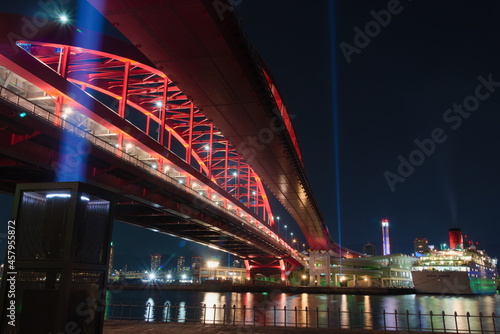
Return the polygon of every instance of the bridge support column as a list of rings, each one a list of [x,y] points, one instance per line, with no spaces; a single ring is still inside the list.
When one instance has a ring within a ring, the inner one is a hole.
[[[249,262],[250,261],[245,259],[244,262],[246,270],[246,278],[247,282],[250,282],[251,280],[251,267]]]
[[[25,184],[17,186],[14,204],[14,219],[9,222],[9,241],[15,240],[6,256],[3,282],[10,282],[1,286],[1,333],[101,333],[104,317],[107,276],[111,234],[113,202],[110,196],[100,189],[76,182],[69,183]]]
[[[284,283],[286,284],[284,285],[289,285],[288,276],[286,269],[285,261],[282,259],[279,260],[280,270],[280,274],[281,282]]]

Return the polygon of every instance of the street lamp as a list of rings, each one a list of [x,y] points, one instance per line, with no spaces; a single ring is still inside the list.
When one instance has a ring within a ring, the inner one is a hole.
[[[280,226],[279,221],[280,223],[280,217],[278,216],[276,217],[277,221],[278,229],[278,234],[280,234]]]
[[[296,249],[296,244],[297,240],[295,239],[292,240],[293,246],[293,248]]]
[[[292,242],[293,240],[293,232],[290,233],[291,237]]]
[[[284,225],[285,231],[285,238],[288,243],[287,232],[287,225]]]

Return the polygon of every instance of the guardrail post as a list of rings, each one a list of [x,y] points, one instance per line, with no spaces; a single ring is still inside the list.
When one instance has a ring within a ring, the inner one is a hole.
[[[442,315],[443,325],[444,333],[446,333],[446,329],[445,318],[445,311],[442,311]]]
[[[331,328],[330,318],[329,311],[329,307],[327,307],[327,328]]]
[[[316,307],[316,314],[317,328],[319,328],[319,307]]]
[[[225,325],[226,313],[227,309],[226,311],[226,304],[224,304],[223,307],[223,320],[222,324]]]
[[[395,328],[397,332],[398,330],[398,320],[397,316],[398,314],[396,309],[394,314],[395,320]]]
[[[214,312],[213,315],[213,324],[215,324],[216,318],[216,304],[214,304],[213,307]]]
[[[246,323],[246,305],[243,305],[243,327]]]
[[[459,333],[458,324],[457,317],[457,313],[455,310],[454,315],[454,320],[456,329],[456,333],[458,334]]]
[[[468,330],[469,334],[471,334],[470,318],[470,314],[468,311],[466,314],[467,318]]]
[[[305,309],[306,315],[306,327],[308,327],[308,309],[307,305]]]
[[[263,325],[266,326],[266,317],[267,309],[267,305],[264,305],[263,310],[264,315],[263,318]]]
[[[205,326],[206,322],[206,304],[203,304],[203,323]]]
[[[284,307],[284,327],[287,327],[287,316],[286,311],[287,313],[286,304]]]
[[[479,312],[479,319],[480,323],[481,333],[484,333],[483,325],[482,320],[482,312]]]
[[[430,318],[431,328],[432,332],[434,332],[433,317],[432,319],[433,315],[433,313],[434,312],[430,311]]]
[[[298,316],[297,311],[297,307],[296,305],[294,309],[295,313],[295,327],[298,327]]]
[[[495,320],[496,316],[494,312],[493,311],[492,316],[493,331],[495,334],[497,330],[496,329],[496,325]]]
[[[151,303],[148,302],[147,305],[148,310],[147,313],[147,322],[151,321],[150,320],[151,307]]]
[[[388,330],[387,329],[386,324],[386,313],[384,308],[383,310],[383,319],[384,331]]]
[[[406,310],[406,314],[407,326],[407,330],[409,333],[410,329],[409,314],[409,310]]]
[[[352,315],[351,308],[348,308],[349,325],[349,329],[352,330]]]
[[[418,315],[419,325],[419,329],[421,333],[422,331],[422,327],[421,316],[421,312],[422,311],[418,310]]]
[[[197,304],[195,303],[193,308],[194,318],[194,324],[196,324],[197,320]]]
[[[360,324],[361,330],[364,330],[364,311],[363,307],[360,307],[359,309],[361,321]]]
[[[341,320],[342,322],[341,316],[341,312],[340,308],[337,308],[337,312],[338,318],[339,328],[342,328],[342,324]]]
[[[253,309],[253,324],[255,327],[256,323],[256,307],[254,304]]]
[[[274,326],[276,326],[276,305],[273,306],[274,318]]]
[[[233,326],[235,325],[236,311],[236,306],[237,305],[233,304],[233,320],[232,322]]]
[[[120,316],[120,320],[123,320],[123,302],[121,302],[121,309]]]
[[[132,312],[132,302],[130,302],[129,307],[129,318],[128,316],[129,320],[132,320],[132,314],[131,316]]]

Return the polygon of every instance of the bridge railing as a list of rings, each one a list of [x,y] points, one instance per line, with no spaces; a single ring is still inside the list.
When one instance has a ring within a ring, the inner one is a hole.
[[[4,87],[0,87],[0,98],[5,100],[48,122],[52,125],[57,125],[69,132],[77,136],[85,139],[92,144],[113,154],[119,156],[124,160],[136,167],[140,168],[147,172],[180,189],[191,194],[196,197],[199,205],[216,206],[238,220],[245,224],[258,233],[274,240],[274,237],[265,232],[271,231],[263,224],[252,224],[252,219],[242,217],[223,205],[219,205],[211,199],[199,194],[199,192],[191,188],[185,184],[180,183],[174,178],[154,168],[150,165],[129,154],[124,150],[113,145],[84,129],[49,111],[9,90]],[[292,255],[300,262],[300,258],[292,248],[282,240],[277,240],[281,245],[289,250]]]
[[[240,307],[225,305],[220,306],[207,304],[188,306],[184,303],[156,305],[148,303],[146,305],[124,304],[114,304],[106,305],[106,312],[105,319],[109,321],[127,320],[132,321],[141,321],[153,323],[187,323],[211,325],[295,327],[308,328],[324,328],[348,330],[363,330],[406,331],[452,333],[499,333],[498,325],[499,317],[495,313],[472,315],[468,312],[460,315],[456,312],[420,313],[411,313],[407,310],[402,312],[381,310],[381,311],[360,309],[317,307],[313,308],[281,307],[274,305],[266,305],[262,307]]]

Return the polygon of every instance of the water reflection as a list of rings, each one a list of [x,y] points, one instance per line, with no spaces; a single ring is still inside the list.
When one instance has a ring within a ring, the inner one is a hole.
[[[161,291],[152,292],[136,291],[124,291],[119,294],[107,294],[107,303],[117,305],[114,310],[107,310],[107,315],[137,316],[148,321],[182,322],[199,321],[210,323],[231,323],[253,325],[268,325],[310,327],[330,327],[374,329],[387,329],[414,330],[420,329],[440,331],[445,329],[456,332],[457,328],[468,333],[468,327],[479,330],[482,326],[486,329],[493,329],[492,313],[500,314],[500,296],[435,296],[417,295],[383,296],[303,294],[287,294],[276,291],[269,293],[236,293]],[[121,305],[147,305],[134,308],[123,308]],[[139,308],[142,313],[135,315]],[[479,317],[481,311],[483,316]]]
[[[368,328],[373,328],[373,319],[371,309],[372,311],[372,306],[370,296],[363,296],[363,319],[364,317],[363,323],[363,327]]]
[[[170,322],[170,306],[171,304],[169,300],[166,300],[163,305],[164,306],[163,313],[163,321],[166,322]]]
[[[182,323],[185,322],[186,318],[186,303],[183,301],[179,303],[178,316],[177,321]]]
[[[144,320],[148,322],[150,322],[154,321],[154,300],[151,298],[149,298],[146,303],[146,307],[144,316]]]

